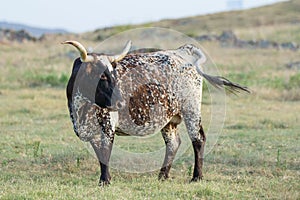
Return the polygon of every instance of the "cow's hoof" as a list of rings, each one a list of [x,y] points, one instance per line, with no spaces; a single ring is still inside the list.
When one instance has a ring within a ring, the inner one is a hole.
[[[168,175],[162,172],[162,173],[159,174],[158,179],[160,181],[164,181],[168,179],[170,177]]]
[[[100,180],[98,186],[102,187],[109,186],[110,185],[110,181],[106,180]]]
[[[202,180],[203,178],[203,176],[196,176],[198,177],[193,177],[190,182],[197,182]]]

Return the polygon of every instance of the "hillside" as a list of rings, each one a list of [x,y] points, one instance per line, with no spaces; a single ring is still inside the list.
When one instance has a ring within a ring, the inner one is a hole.
[[[198,16],[175,20],[164,20],[151,25],[156,26],[169,27],[187,33],[191,32],[195,34],[199,34],[205,32],[212,32],[224,30],[229,29],[240,29],[253,27],[254,28],[265,26],[269,26],[287,24],[300,24],[300,0],[293,0],[291,1],[278,3],[273,5],[264,6],[262,7],[239,11],[218,13],[204,16]]]
[[[299,29],[300,21],[300,0],[292,0],[287,2],[283,2],[271,5],[246,10],[220,13],[201,16],[197,16],[179,19],[165,20],[137,25],[127,25],[95,30],[94,32],[87,33],[86,36],[101,40],[110,35],[133,28],[146,27],[159,27],[170,28],[184,33],[191,36],[197,36],[210,33],[213,34],[219,34],[224,30],[231,30],[244,39],[262,39],[271,38],[275,40],[279,40],[283,42],[292,40],[300,43],[300,33]],[[283,32],[289,32],[286,34]]]
[[[82,37],[88,40],[95,41],[101,41],[110,36],[133,28],[150,27],[157,27],[168,28],[182,32],[192,37],[197,37],[208,34],[219,35],[224,31],[231,31],[240,38],[249,40],[252,39],[256,40],[263,39],[272,39],[272,41],[285,42],[295,42],[300,43],[300,33],[299,29],[300,23],[300,0],[290,0],[290,1],[278,3],[271,5],[239,11],[224,12],[213,14],[176,19],[165,19],[160,21],[134,25],[130,25],[132,24],[103,28],[81,34]],[[8,29],[16,31],[24,30],[34,37],[38,38],[44,34],[68,33],[68,31],[63,29],[51,29],[34,27],[21,24],[4,22],[0,22],[0,29]],[[76,34],[79,38],[81,36]]]
[[[52,34],[63,33],[67,33],[69,32],[63,29],[55,29],[43,28],[30,26],[22,24],[16,23],[12,23],[8,22],[0,21],[0,29],[7,29],[17,31],[23,30],[27,32],[31,35],[35,37],[39,37],[43,35],[44,34]]]

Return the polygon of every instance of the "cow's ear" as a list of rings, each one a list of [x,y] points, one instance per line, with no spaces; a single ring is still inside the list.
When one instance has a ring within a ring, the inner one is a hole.
[[[110,61],[108,57],[109,56],[99,56],[98,59],[101,63],[101,65],[102,63],[104,67],[108,69],[109,72],[111,72],[115,69],[113,69],[113,65],[112,64],[114,63],[110,62]]]

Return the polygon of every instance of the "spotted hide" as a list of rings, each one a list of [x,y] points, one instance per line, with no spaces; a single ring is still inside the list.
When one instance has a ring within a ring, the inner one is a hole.
[[[203,178],[202,171],[204,149],[206,137],[201,124],[202,76],[216,87],[226,87],[232,90],[241,90],[248,91],[247,88],[231,82],[224,78],[207,75],[202,71],[201,66],[206,60],[205,56],[200,49],[192,45],[185,45],[173,50],[156,50],[152,52],[137,51],[130,53],[130,41],[120,55],[111,56],[102,54],[87,54],[85,48],[79,43],[75,41],[67,41],[63,44],[71,44],[79,50],[81,57],[75,60],[71,76],[67,86],[68,107],[75,132],[80,139],[91,143],[98,158],[101,168],[100,185],[109,184],[111,178],[108,166],[115,135],[125,135],[144,136],[160,131],[166,144],[166,152],[164,162],[159,174],[159,179],[167,179],[173,160],[181,142],[177,127],[183,120],[185,124],[195,152],[195,163],[192,181],[197,181]]]

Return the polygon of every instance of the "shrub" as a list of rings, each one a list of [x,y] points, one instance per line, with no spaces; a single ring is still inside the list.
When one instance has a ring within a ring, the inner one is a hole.
[[[300,87],[300,73],[298,73],[290,77],[287,87],[290,89],[292,88],[299,89]]]
[[[59,87],[64,87],[66,84],[68,80],[68,75],[67,75],[64,73],[58,74],[54,72],[49,73],[45,74],[37,74],[32,72],[28,72],[25,74],[26,84],[27,84],[32,87],[42,86]]]

